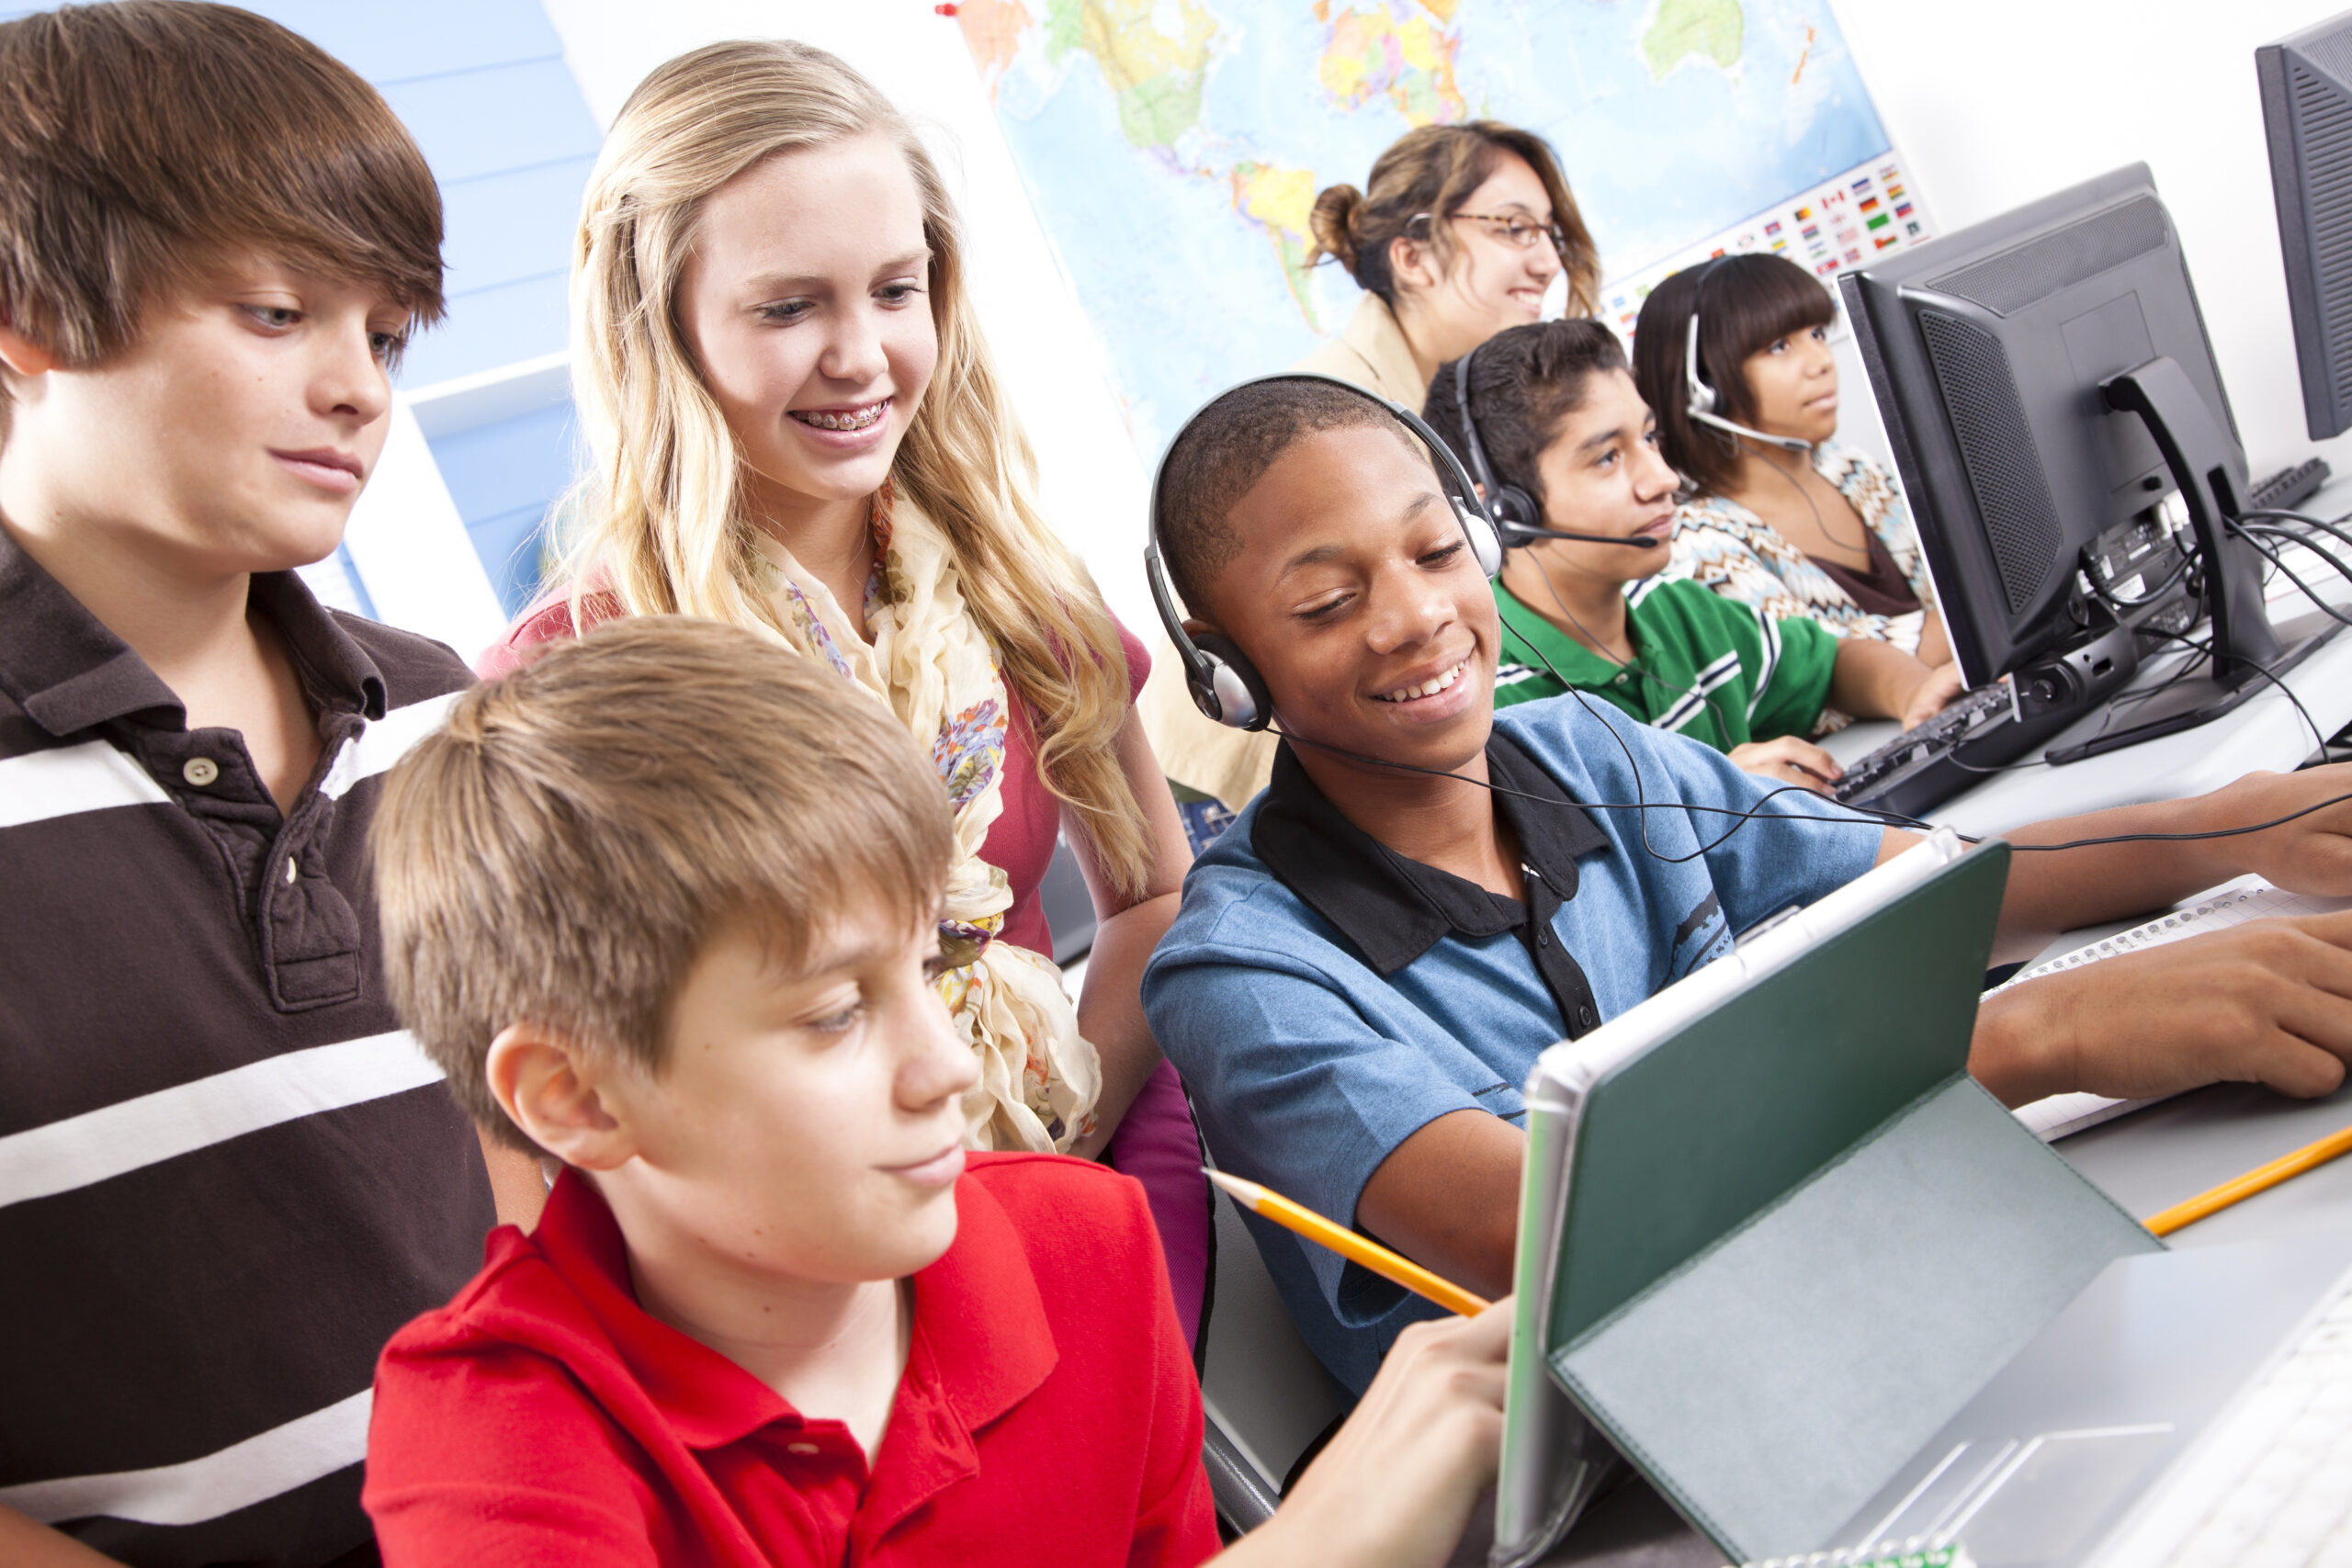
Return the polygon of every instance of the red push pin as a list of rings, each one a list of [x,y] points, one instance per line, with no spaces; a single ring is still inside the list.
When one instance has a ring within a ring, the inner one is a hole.
[[[951,0],[942,0],[944,2],[933,6],[934,14],[941,17],[952,18],[957,17],[959,6]]]

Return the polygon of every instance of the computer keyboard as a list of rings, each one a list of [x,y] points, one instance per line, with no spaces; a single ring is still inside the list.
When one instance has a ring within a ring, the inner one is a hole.
[[[1941,712],[1847,766],[1833,790],[1838,801],[1915,818],[1980,780],[1985,771],[2012,761],[2040,738],[2032,727],[2019,725],[2013,716],[2010,686],[1998,682],[1962,694]],[[1966,746],[1965,766],[1956,753]]]
[[[2331,468],[2324,459],[2313,457],[2293,467],[2281,470],[2252,484],[2246,504],[2248,510],[2278,510],[2293,508],[2317,492],[2331,476]]]
[[[2217,1499],[2190,1522],[2169,1556],[2143,1560],[2167,1568],[2329,1568],[2352,1563],[2352,1296],[2345,1296],[2277,1367],[2205,1449],[2166,1484],[2188,1499]]]

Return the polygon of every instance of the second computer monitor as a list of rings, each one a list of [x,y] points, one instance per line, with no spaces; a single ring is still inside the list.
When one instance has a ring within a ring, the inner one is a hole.
[[[2175,479],[2142,416],[2111,408],[2107,381],[2165,358],[2179,367],[2191,418],[2210,414],[2210,442],[2232,497],[2245,495],[2245,460],[2177,238],[2145,165],[2134,164],[1845,276],[1840,283],[1963,676],[1978,686],[2047,656],[2089,629],[2075,576],[2085,547],[2159,502]]]

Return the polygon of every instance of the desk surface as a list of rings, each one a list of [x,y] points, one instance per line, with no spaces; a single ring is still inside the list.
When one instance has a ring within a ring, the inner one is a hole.
[[[2035,762],[1990,777],[1927,815],[1929,820],[1972,834],[2006,832],[2032,822],[2110,807],[2206,794],[2253,770],[2292,770],[2317,750],[2310,727],[2277,688],[2267,686],[2235,709],[2207,725],[2059,768]],[[2352,722],[2352,631],[2342,631],[2284,677],[2323,733],[2332,737]],[[1893,738],[1898,728],[1891,720],[1856,723],[1822,742],[1841,762],[1851,761]],[[2352,607],[2352,588],[2323,566],[2298,560],[2295,570],[2339,608]],[[2312,515],[2333,518],[2352,508],[2352,475],[2331,483],[2305,504]],[[2311,602],[2290,588],[2270,601],[2274,622],[2311,613]],[[2164,678],[2187,657],[2167,655],[2152,661],[2126,689],[2144,688]],[[2049,747],[2088,739],[2109,721],[2095,713],[2049,742]]]

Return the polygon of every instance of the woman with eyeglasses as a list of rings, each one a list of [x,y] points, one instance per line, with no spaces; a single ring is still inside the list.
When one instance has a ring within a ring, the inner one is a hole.
[[[1589,316],[1595,310],[1600,276],[1597,253],[1548,142],[1532,132],[1490,120],[1412,130],[1375,159],[1364,190],[1342,183],[1320,190],[1312,208],[1310,263],[1339,262],[1365,292],[1343,332],[1291,367],[1342,378],[1419,411],[1435,370],[1504,330],[1539,321],[1545,295],[1565,273],[1566,315]],[[1276,738],[1225,728],[1201,716],[1189,699],[1177,657],[1162,649],[1138,707],[1197,851],[1270,780]]]
[[[1434,370],[1505,329],[1538,321],[1544,298],[1560,275],[1566,274],[1566,315],[1589,316],[1595,308],[1600,277],[1597,254],[1550,146],[1540,136],[1497,121],[1416,128],[1386,150],[1373,164],[1365,191],[1341,183],[1319,191],[1312,210],[1310,263],[1329,258],[1342,265],[1365,292],[1342,334],[1308,355],[1294,368],[1338,376],[1418,410]]]

